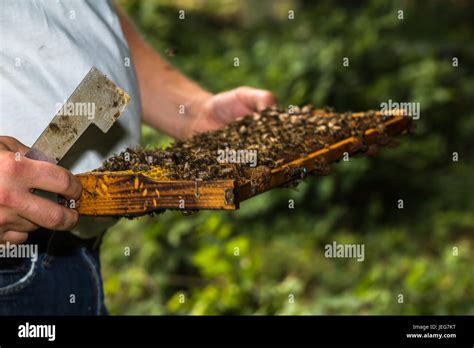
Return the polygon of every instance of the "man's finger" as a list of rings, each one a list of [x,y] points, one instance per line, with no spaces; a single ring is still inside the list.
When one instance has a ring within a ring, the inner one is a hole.
[[[12,231],[8,231],[2,234],[0,238],[0,244],[6,244],[7,241],[11,244],[19,244],[23,243],[27,240],[28,236],[28,233],[24,232]]]
[[[74,227],[78,219],[78,215],[77,211],[62,206],[49,200],[30,193],[18,193],[13,196],[17,197],[13,203],[12,208],[16,210],[20,216],[40,226],[53,230],[67,231]]]
[[[275,105],[277,101],[273,94],[267,91],[259,91],[258,96],[255,98],[257,99],[256,103],[257,111],[262,111],[268,107]]]
[[[261,111],[268,107],[276,104],[276,99],[271,92],[264,90],[254,88],[250,87],[241,87],[236,90],[238,98],[242,100],[245,105],[254,111]]]
[[[12,209],[5,206],[0,206],[0,234],[10,230],[25,232],[30,232],[35,230],[39,228],[39,226],[24,218],[19,216],[16,211]]]
[[[12,137],[7,136],[3,136],[1,137],[0,138],[0,143],[2,143],[6,146],[9,151],[14,152],[18,152],[22,154],[23,155],[27,154],[26,153],[29,149],[30,148],[20,142],[16,139]]]
[[[74,199],[79,199],[82,191],[82,186],[79,180],[71,173],[65,169],[56,165],[46,162],[28,159],[29,158],[22,157],[19,166],[25,166],[21,169],[24,179],[24,184],[31,189],[38,189],[59,194],[67,198]]]

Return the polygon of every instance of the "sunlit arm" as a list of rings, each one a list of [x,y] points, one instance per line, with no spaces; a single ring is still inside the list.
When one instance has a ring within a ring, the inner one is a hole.
[[[144,41],[124,14],[118,11],[124,34],[127,39],[136,70],[141,98],[144,122],[161,131],[176,138],[184,138],[191,132],[192,122],[198,115],[199,109],[212,95],[184,76],[163,59]]]

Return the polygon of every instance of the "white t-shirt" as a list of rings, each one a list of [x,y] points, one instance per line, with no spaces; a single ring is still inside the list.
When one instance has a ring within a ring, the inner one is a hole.
[[[106,135],[94,126],[89,127],[60,164],[75,174],[92,170],[100,166],[104,159],[123,150],[128,146],[138,146],[140,139],[140,101],[135,73],[127,43],[122,32],[118,17],[110,1],[98,0],[0,0],[0,134],[14,137],[27,146],[31,146],[49,123],[58,109],[58,104],[64,103],[90,69],[95,66],[131,96],[132,100],[125,111]]]

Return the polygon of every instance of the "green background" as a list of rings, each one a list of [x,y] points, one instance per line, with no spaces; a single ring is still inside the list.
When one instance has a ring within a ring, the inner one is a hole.
[[[310,103],[320,106],[332,106],[338,111],[360,111],[380,108],[380,103],[388,100],[420,103],[422,112],[413,135],[402,137],[400,146],[393,149],[381,149],[374,157],[362,157],[332,165],[332,175],[310,177],[295,190],[277,189],[245,202],[237,212],[202,212],[189,216],[170,211],[156,217],[120,221],[106,236],[102,251],[102,260],[107,306],[113,314],[474,314],[474,179],[474,120],[473,31],[474,6],[467,1],[172,1],[118,1],[151,45],[164,56],[171,49],[176,53],[166,59],[212,92],[248,85],[272,90],[282,106]],[[365,260],[324,258],[324,244],[333,242],[365,244]],[[171,139],[143,127],[143,144],[149,146],[165,146]],[[185,20],[178,20],[178,10],[185,10]],[[288,20],[288,10],[294,10],[295,20]],[[349,68],[342,65],[343,57],[349,57]],[[288,209],[289,198],[295,201],[295,209]],[[404,200],[404,209],[397,209],[398,199]],[[240,67],[233,67],[234,57],[239,57]],[[459,58],[459,67],[453,67],[453,57]],[[453,161],[453,151],[458,153],[459,161]],[[399,10],[403,10],[403,19],[398,19]],[[131,256],[124,255],[128,246]],[[237,246],[241,255],[234,255]]]

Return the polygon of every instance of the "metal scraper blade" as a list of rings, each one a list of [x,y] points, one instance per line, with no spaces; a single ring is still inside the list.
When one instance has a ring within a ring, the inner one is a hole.
[[[39,137],[25,156],[29,158],[57,164],[66,154],[91,124],[95,124],[99,128],[105,133],[110,129],[129,103],[131,99],[129,95],[117,86],[102,73],[97,68],[93,67],[84,78]]]

